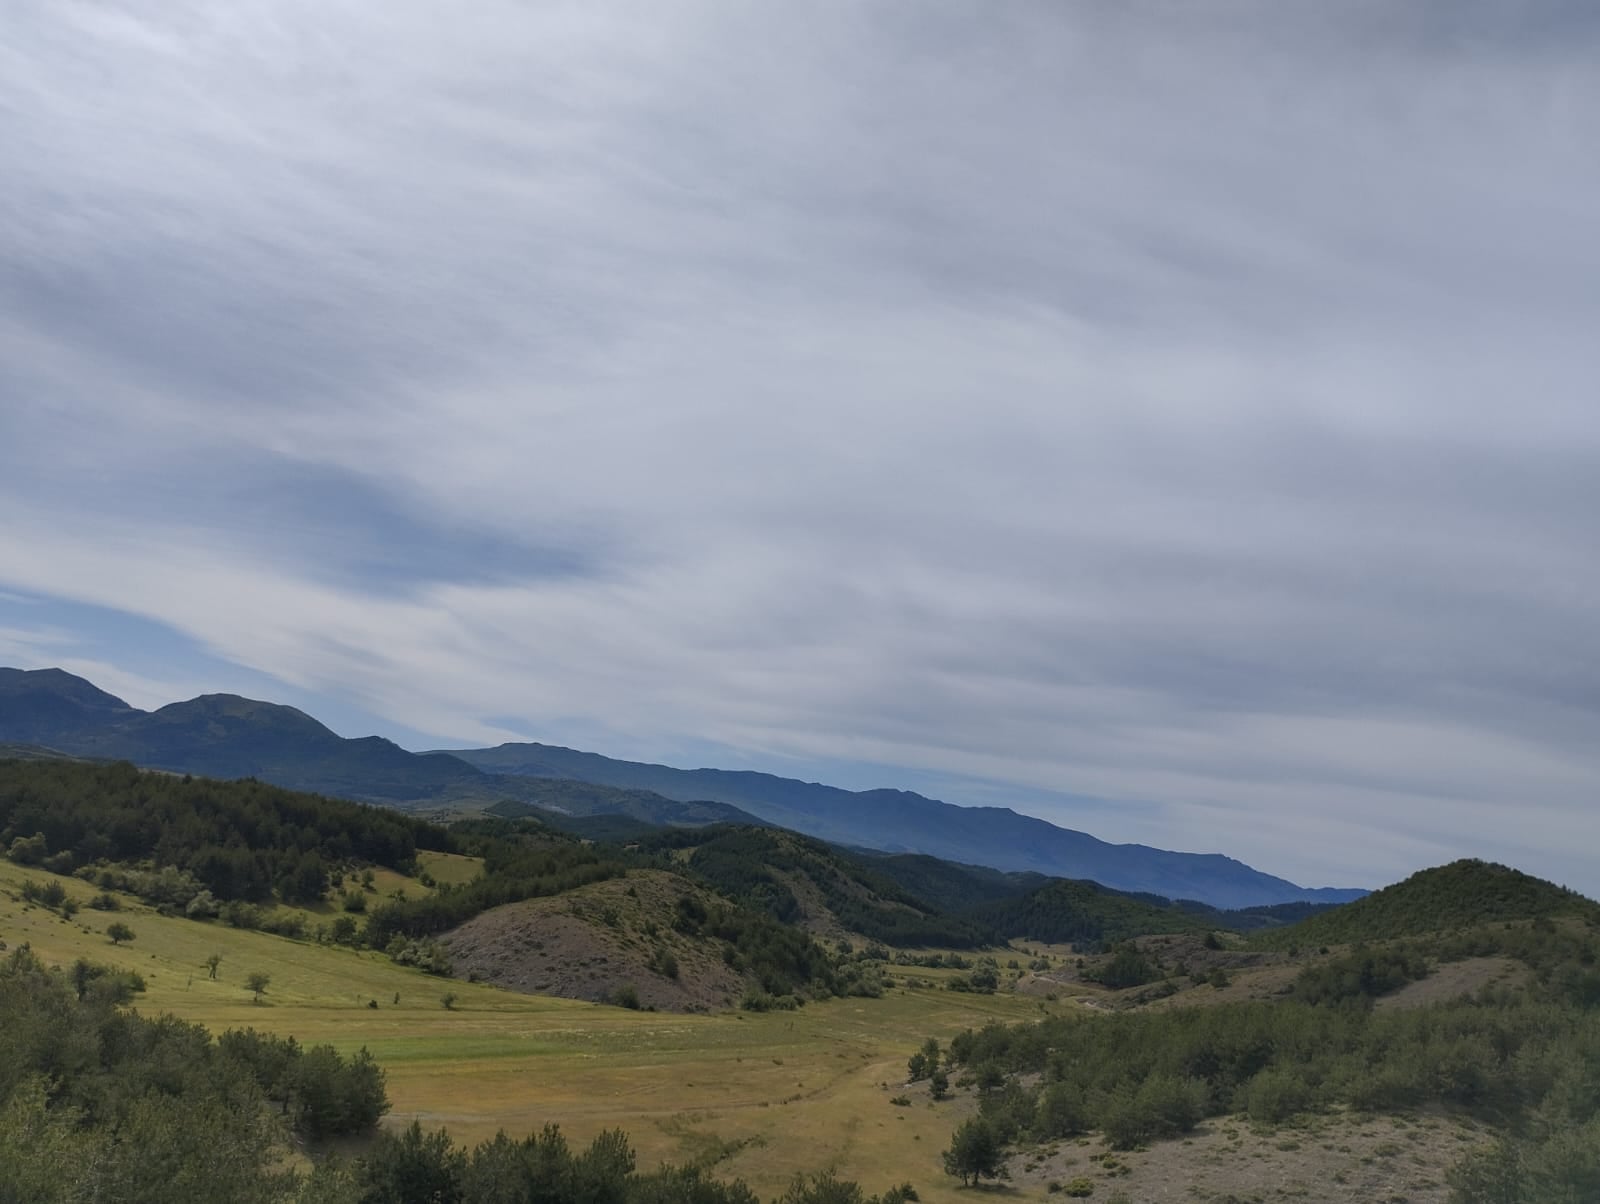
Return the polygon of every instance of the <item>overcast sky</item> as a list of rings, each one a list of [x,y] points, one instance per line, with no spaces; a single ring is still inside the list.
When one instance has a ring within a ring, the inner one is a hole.
[[[904,785],[960,803],[1002,802],[1109,839],[1228,853],[1306,884],[1374,885],[1462,854],[1498,860],[1600,892],[1600,9],[1590,3],[1241,2],[434,4],[340,0],[125,3],[22,0],[7,7],[0,65],[0,664],[65,666],[145,707],[216,689],[296,703],[347,735],[386,734],[413,748],[536,738],[630,758],[757,768],[852,786]]]

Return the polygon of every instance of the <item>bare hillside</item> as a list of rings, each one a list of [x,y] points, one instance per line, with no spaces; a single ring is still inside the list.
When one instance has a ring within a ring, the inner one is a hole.
[[[443,937],[458,976],[490,982],[517,991],[599,1001],[616,1001],[631,988],[641,1007],[677,1011],[713,1009],[735,1005],[747,986],[743,977],[724,962],[720,942],[685,935],[672,927],[680,898],[688,896],[707,906],[714,897],[663,871],[641,871],[559,895],[506,905],[479,915]]]

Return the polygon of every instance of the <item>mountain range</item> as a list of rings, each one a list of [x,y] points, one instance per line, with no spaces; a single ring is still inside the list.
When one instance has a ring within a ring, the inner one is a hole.
[[[505,744],[496,748],[411,752],[381,737],[345,739],[296,708],[224,694],[209,694],[146,712],[62,669],[25,670],[0,667],[0,744],[81,757],[126,760],[148,768],[225,778],[254,777],[277,785],[407,809],[471,812],[518,803],[569,816],[620,815],[658,826],[724,822],[780,826],[856,849],[922,854],[1001,869],[1096,881],[1114,888],[1237,908],[1301,901],[1340,903],[1362,897],[1364,890],[1303,887],[1223,855],[1176,852],[1135,844],[1115,844],[1000,807],[968,808],[892,788],[857,792],[755,772],[673,768],[541,744]]]

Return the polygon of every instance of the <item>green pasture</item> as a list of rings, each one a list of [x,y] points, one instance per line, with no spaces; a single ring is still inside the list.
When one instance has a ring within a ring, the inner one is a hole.
[[[942,988],[948,972],[893,967],[897,981],[910,977],[929,985],[895,989],[881,999],[829,1000],[791,1012],[690,1015],[643,1013],[435,978],[394,964],[380,954],[301,942],[213,923],[162,917],[128,896],[117,913],[90,910],[91,885],[0,861],[0,941],[30,944],[45,960],[65,965],[82,956],[140,972],[148,987],[136,1006],[146,1013],[170,1012],[213,1029],[252,1027],[349,1050],[367,1046],[387,1070],[393,1122],[447,1127],[460,1142],[477,1142],[502,1128],[517,1135],[554,1121],[580,1142],[611,1126],[626,1129],[646,1166],[662,1159],[714,1161],[720,1175],[743,1177],[765,1197],[776,1196],[795,1172],[832,1169],[874,1191],[909,1180],[926,1201],[955,1200],[955,1182],[942,1175],[939,1156],[966,1103],[930,1101],[924,1085],[904,1087],[906,1059],[929,1034],[947,1038],[965,1027],[1035,1017],[1058,1005],[1019,995],[969,995]],[[60,882],[83,907],[70,921],[18,898],[25,879]],[[476,872],[471,863],[444,866],[435,860],[426,867],[437,879]],[[114,947],[104,933],[118,919],[135,931],[134,941]],[[259,1004],[244,983],[256,971],[271,979]],[[215,982],[205,966],[212,953],[222,958]]]

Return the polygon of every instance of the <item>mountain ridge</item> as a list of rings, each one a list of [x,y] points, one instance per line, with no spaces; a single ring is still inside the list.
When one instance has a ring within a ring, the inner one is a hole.
[[[487,749],[448,750],[450,754],[487,772],[569,778],[625,788],[650,790],[669,798],[714,800],[738,806],[773,824],[833,842],[893,853],[921,853],[956,862],[977,862],[1000,870],[1044,873],[1054,877],[1095,880],[1119,890],[1147,892],[1173,898],[1193,898],[1229,909],[1295,901],[1339,903],[1362,897],[1366,891],[1324,887],[1308,888],[1260,871],[1224,854],[1176,852],[1138,844],[1116,844],[1002,807],[963,807],[899,789],[882,788],[858,792],[749,770],[680,769],[536,743],[514,743]]]
[[[144,712],[64,670],[0,670],[0,743],[27,744],[79,756],[129,761],[151,768],[226,778],[255,777],[275,785],[391,806],[480,810],[500,803],[521,802],[560,812],[566,799],[579,814],[617,813],[658,824],[748,823],[783,827],[830,842],[891,853],[917,853],[1004,870],[1095,881],[1116,889],[1198,901],[1228,909],[1298,901],[1345,902],[1366,894],[1360,890],[1305,888],[1219,853],[1184,853],[1133,844],[1115,844],[1001,807],[966,808],[895,788],[858,792],[751,771],[681,770],[540,744],[502,745],[497,749],[410,751],[379,736],[346,739],[295,707],[214,693]]]

